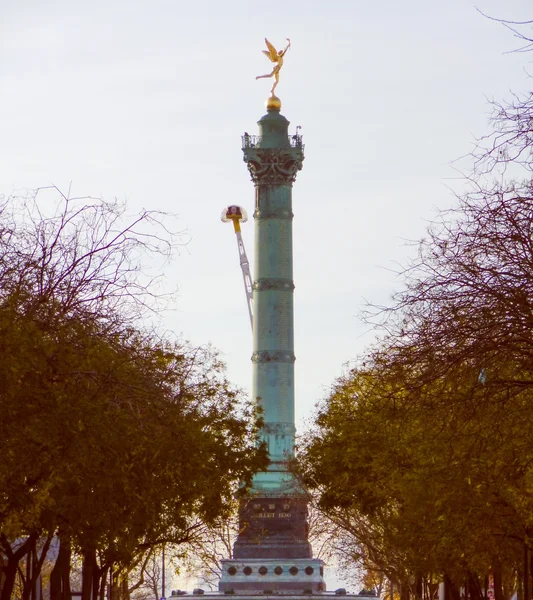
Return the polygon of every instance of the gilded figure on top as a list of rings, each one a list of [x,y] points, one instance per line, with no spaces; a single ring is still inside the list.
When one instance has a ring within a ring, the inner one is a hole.
[[[291,45],[290,39],[286,38],[288,42],[285,49],[278,51],[265,37],[265,42],[269,51],[261,51],[267,56],[272,63],[276,63],[271,73],[259,76],[256,77],[256,80],[263,78],[269,78],[274,77],[274,83],[271,90],[271,95],[275,97],[275,90],[279,82],[279,73],[283,65],[283,57]]]

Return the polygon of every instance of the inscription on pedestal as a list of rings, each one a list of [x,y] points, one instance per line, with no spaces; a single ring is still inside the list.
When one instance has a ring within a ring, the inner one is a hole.
[[[310,546],[307,540],[308,530],[306,501],[302,498],[281,499],[263,498],[256,498],[249,500],[243,500],[239,509],[240,531],[234,550],[235,558],[285,557],[300,558],[307,558],[311,556]]]

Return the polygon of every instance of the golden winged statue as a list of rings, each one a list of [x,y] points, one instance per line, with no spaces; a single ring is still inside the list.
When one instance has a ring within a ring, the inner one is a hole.
[[[283,65],[283,57],[291,45],[290,39],[286,38],[288,42],[284,50],[277,51],[275,47],[265,38],[265,41],[268,51],[264,50],[262,51],[269,59],[275,65],[271,73],[263,75],[257,76],[256,80],[263,78],[269,78],[274,77],[275,80],[271,90],[271,95],[274,96],[274,92],[279,82],[279,73]]]

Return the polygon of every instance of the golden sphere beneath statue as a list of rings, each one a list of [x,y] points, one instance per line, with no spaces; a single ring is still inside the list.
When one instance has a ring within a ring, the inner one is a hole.
[[[279,111],[281,108],[281,101],[277,96],[273,95],[272,95],[267,99],[266,104],[266,108],[268,111],[273,110]]]

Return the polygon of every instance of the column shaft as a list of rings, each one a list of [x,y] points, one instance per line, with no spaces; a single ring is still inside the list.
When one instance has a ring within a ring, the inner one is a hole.
[[[254,306],[253,373],[253,394],[262,408],[265,425],[264,436],[273,462],[283,461],[292,456],[294,432],[294,341],[292,246],[292,191],[290,186],[256,186],[255,233]]]

